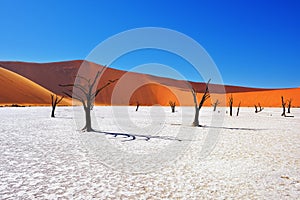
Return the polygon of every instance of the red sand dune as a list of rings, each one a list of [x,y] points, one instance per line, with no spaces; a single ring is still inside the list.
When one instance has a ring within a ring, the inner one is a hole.
[[[191,86],[199,92],[198,97],[201,98],[201,93],[205,88],[205,83],[198,83],[182,81],[131,72],[127,72],[110,68],[107,67],[99,82],[98,88],[110,80],[120,79],[103,90],[96,98],[96,104],[107,105],[135,105],[138,100],[143,105],[155,105],[153,104],[167,105],[170,100],[175,101],[181,105],[193,105],[193,98],[189,88]],[[104,67],[94,63],[79,60],[73,61],[47,63],[4,62],[0,62],[0,66],[19,74],[39,85],[47,89],[52,92],[60,95],[68,89],[60,87],[59,84],[65,84],[74,83],[76,75],[80,71],[80,75],[93,79],[97,71]],[[241,106],[252,106],[259,103],[265,107],[269,106],[276,107],[281,106],[281,98],[282,94],[286,98],[293,98],[293,106],[300,106],[300,88],[290,89],[269,89],[253,88],[230,86],[224,86],[227,94],[222,96],[222,86],[211,84],[210,87],[212,94],[212,101],[218,99],[224,106],[228,99],[228,96],[232,94],[234,98],[234,103],[235,107],[241,101]],[[43,102],[49,102],[49,96],[45,96]],[[209,106],[212,102],[208,101],[205,105]],[[83,78],[77,81],[84,82]],[[18,102],[23,102],[21,97]],[[7,98],[5,101],[13,100]],[[4,82],[5,86],[9,83]]]
[[[50,97],[52,93],[48,90],[29,80],[15,73],[0,67],[0,80],[1,84],[0,91],[0,105],[9,105],[13,104],[24,105],[47,105],[51,102]],[[64,104],[70,104],[65,101]]]

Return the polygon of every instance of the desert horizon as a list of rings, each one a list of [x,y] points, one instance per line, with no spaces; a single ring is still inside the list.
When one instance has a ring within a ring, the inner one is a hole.
[[[16,104],[24,106],[51,106],[50,94],[55,94],[63,96],[64,88],[60,87],[59,84],[74,83],[77,72],[82,65],[91,66],[95,74],[98,68],[102,68],[103,66],[90,62],[81,60],[69,61],[46,63],[14,62],[8,62],[0,61],[1,78],[1,82],[9,87],[1,87],[0,91],[3,95],[0,96],[0,105],[4,106]],[[129,100],[122,101],[114,104],[112,100],[112,94],[115,84],[105,89],[95,100],[95,105],[136,105],[136,101],[142,105],[147,106],[156,105],[169,106],[169,101],[176,101],[178,106],[193,106],[193,101],[191,93],[185,84],[187,83],[197,90],[199,99],[202,96],[205,85],[203,82],[190,82],[168,78],[133,72],[128,72],[107,67],[99,82],[98,88],[110,79],[119,79],[126,75],[126,80],[132,84],[142,85],[135,90]],[[241,107],[252,107],[259,103],[264,107],[281,107],[281,96],[287,99],[293,99],[292,107],[300,107],[300,88],[288,88],[284,89],[280,88],[269,89],[263,88],[255,88],[227,85],[218,85],[212,84],[210,93],[213,98],[207,101],[203,106],[210,106],[220,95],[220,106],[228,106],[227,100],[231,94],[234,98],[234,106],[238,106],[241,101]],[[72,100],[66,97],[61,104],[67,106],[72,104]],[[225,88],[225,97],[223,96],[221,87]],[[126,82],[122,84],[130,84]]]
[[[197,200],[253,199],[288,200],[300,199],[300,59],[300,1],[201,1],[197,0],[183,1],[63,1],[59,0],[45,1],[0,1],[0,163],[0,200],[69,200],[95,199],[104,200]]]

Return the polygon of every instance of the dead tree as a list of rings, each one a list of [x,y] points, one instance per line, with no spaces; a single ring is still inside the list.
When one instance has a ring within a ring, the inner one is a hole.
[[[255,113],[258,113],[259,112],[256,105],[254,105],[255,109]]]
[[[286,113],[285,115],[286,110],[285,105],[286,107],[286,101],[285,103],[284,98],[285,97],[281,96],[282,105],[283,111],[284,112],[280,115],[286,117]]]
[[[259,102],[257,107],[257,105],[254,105],[255,109],[255,113],[261,112],[264,108],[262,108]],[[259,110],[258,108],[259,106]]]
[[[140,104],[137,100],[136,105],[136,111],[138,111]]]
[[[240,106],[241,106],[241,102],[240,100],[237,110],[237,115],[235,116],[239,116]]]
[[[213,111],[217,111],[216,110],[217,107],[220,103],[218,99],[212,104],[214,108]]]
[[[98,71],[94,79],[93,80],[78,76],[77,77],[85,82],[85,84],[81,84],[77,83],[71,84],[59,85],[62,87],[73,87],[73,93],[72,90],[68,90],[68,92],[64,92],[64,94],[71,98],[75,99],[79,101],[80,101],[84,108],[85,113],[85,117],[86,123],[83,129],[81,130],[87,130],[85,131],[89,132],[93,131],[91,121],[91,110],[93,106],[93,102],[94,102],[97,95],[105,88],[111,84],[118,80],[118,79],[113,80],[109,80],[106,84],[101,87],[97,89],[97,87],[96,83],[100,75],[103,71],[106,68],[102,68],[104,69]]]
[[[259,112],[261,112],[264,108],[261,107],[260,103],[258,103],[259,108]]]
[[[193,94],[195,109],[195,116],[193,124],[193,126],[199,126],[199,114],[200,110],[205,102],[210,96],[209,92],[208,87],[210,80],[206,83],[206,88],[201,100],[198,105],[197,94],[197,93],[193,87],[191,90],[192,94]]]
[[[62,96],[59,98],[56,94],[55,97],[52,93],[51,96],[51,102],[52,108],[51,117],[54,118],[55,118],[55,110],[57,105],[62,101],[64,97]]]
[[[232,109],[233,105],[233,97],[232,94],[229,98],[229,102],[230,112],[230,116],[232,116],[232,111],[233,113]]]
[[[171,108],[173,114],[175,111],[176,102],[175,101],[173,102],[174,101],[169,101],[169,104]]]
[[[287,105],[287,113],[292,113],[290,111],[292,104],[292,100],[291,98],[288,100],[287,101],[288,104]]]

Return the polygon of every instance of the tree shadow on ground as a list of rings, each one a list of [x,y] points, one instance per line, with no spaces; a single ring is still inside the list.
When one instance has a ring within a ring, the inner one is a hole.
[[[123,133],[109,132],[93,130],[93,132],[107,135],[111,136],[115,137],[113,138],[121,137],[127,140],[123,140],[124,142],[129,141],[138,140],[136,139],[148,141],[151,139],[160,139],[162,140],[177,141],[179,142],[184,141],[180,139],[172,136],[161,136],[143,135],[137,134]]]
[[[62,119],[73,119],[73,117],[69,117],[59,116],[55,116],[55,118]]]
[[[238,128],[232,127],[222,127],[214,126],[202,125],[198,127],[207,128],[211,128],[220,129],[231,130],[235,130],[250,131],[256,131],[267,130],[267,129],[251,128],[244,128],[236,127]]]
[[[266,130],[268,129],[263,129],[247,128],[241,128],[229,127],[213,126],[206,125],[192,126],[192,125],[189,127],[195,127],[208,128],[221,129],[232,130],[236,130],[251,131],[257,131]],[[174,124],[176,123],[170,125],[178,126],[180,126],[183,124]]]

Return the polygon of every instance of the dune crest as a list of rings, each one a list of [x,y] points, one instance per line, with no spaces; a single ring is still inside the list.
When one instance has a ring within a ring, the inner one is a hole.
[[[0,62],[0,67],[5,68],[5,73],[9,74],[14,73],[14,76],[10,75],[10,79],[3,82],[5,86],[10,84],[10,82],[14,82],[14,87],[8,86],[6,88],[10,87],[2,97],[0,103],[5,103],[9,104],[13,103],[28,104],[26,103],[39,104],[49,104],[49,99],[48,95],[52,92],[61,96],[66,89],[58,85],[61,84],[71,84],[75,82],[75,78],[78,72],[82,73],[90,79],[93,79],[97,71],[104,67],[92,62],[80,60],[69,61],[48,63],[9,62]],[[160,77],[132,72],[128,72],[111,68],[106,68],[98,83],[98,89],[110,80],[119,79],[119,81],[112,84],[103,90],[96,98],[95,105],[135,105],[138,100],[143,105],[169,105],[169,101],[176,101],[177,105],[188,106],[193,106],[193,98],[190,89],[192,86],[198,93],[199,100],[205,88],[205,83],[199,83]],[[234,98],[234,106],[237,106],[240,101],[242,106],[247,107],[252,107],[256,104],[260,103],[264,107],[281,107],[281,95],[286,99],[293,99],[292,105],[296,107],[300,107],[300,88],[282,89],[274,89],[254,88],[211,84],[210,86],[212,99],[206,102],[204,106],[209,106],[217,99],[221,102],[221,106],[225,106],[231,94]],[[23,87],[24,77],[32,82],[25,81],[28,88],[19,89]],[[32,89],[31,93],[21,91],[31,90],[29,84]],[[119,86],[123,86],[123,90],[118,90]],[[127,87],[133,88],[133,91],[127,89]],[[26,93],[31,94],[30,99]],[[2,79],[6,77],[2,73]],[[128,99],[128,93],[131,95]],[[12,72],[8,73],[7,69]],[[34,86],[34,82],[38,87]],[[43,91],[40,87],[43,87]],[[10,90],[15,92],[9,92]]]
[[[9,105],[13,104],[24,105],[50,105],[51,103],[50,96],[52,92],[46,89],[30,80],[15,73],[0,67],[0,80],[1,84],[0,91],[0,105]],[[65,100],[61,103],[69,105],[71,101]]]

